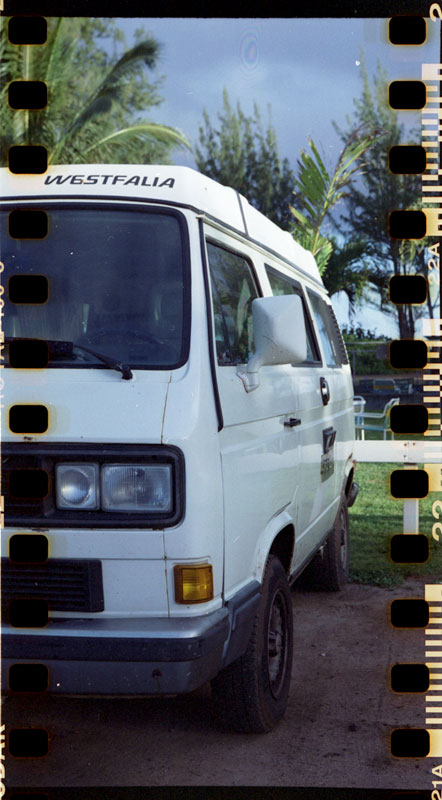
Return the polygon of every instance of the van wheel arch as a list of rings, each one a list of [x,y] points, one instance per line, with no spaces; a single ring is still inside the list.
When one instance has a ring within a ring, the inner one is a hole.
[[[354,467],[352,467],[347,478],[347,480],[345,486],[345,495],[348,500],[350,492],[352,486],[354,475]]]
[[[293,524],[289,524],[280,530],[273,540],[268,555],[275,555],[281,563],[287,575],[289,575],[294,552],[295,538],[295,532]]]

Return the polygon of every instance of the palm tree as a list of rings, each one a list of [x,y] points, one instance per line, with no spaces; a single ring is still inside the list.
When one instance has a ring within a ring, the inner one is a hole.
[[[366,291],[372,278],[365,262],[366,244],[362,241],[351,241],[339,244],[335,237],[331,237],[330,242],[332,246],[331,254],[322,276],[324,284],[330,296],[339,292],[344,292],[348,299],[350,317],[354,314],[356,305],[368,300],[369,295]]]
[[[160,47],[152,37],[144,38],[112,63],[104,50],[98,48],[93,38],[94,20],[56,18],[48,21],[48,38],[45,46],[17,46],[9,44],[5,18],[0,33],[0,80],[3,88],[0,93],[0,143],[5,164],[9,147],[18,144],[38,144],[47,147],[49,163],[89,162],[128,163],[135,161],[146,163],[166,160],[168,151],[175,146],[191,148],[183,134],[173,128],[133,116],[138,112],[162,101],[156,92],[157,84],[148,84],[144,76],[145,66],[151,71],[157,63]],[[8,105],[8,84],[14,80],[38,80],[46,82],[48,89],[48,104],[44,110],[35,111],[10,109]]]
[[[333,240],[321,233],[323,223],[337,203],[347,195],[345,190],[363,166],[361,158],[376,138],[377,134],[361,136],[359,131],[355,131],[347,142],[341,153],[334,171],[328,172],[314,142],[310,140],[309,144],[313,155],[302,151],[298,160],[299,171],[295,183],[296,190],[295,195],[298,207],[291,206],[290,209],[295,219],[292,232],[299,243],[307,249],[311,250],[316,259],[320,273],[324,273],[333,251]],[[346,253],[346,263],[350,253]]]

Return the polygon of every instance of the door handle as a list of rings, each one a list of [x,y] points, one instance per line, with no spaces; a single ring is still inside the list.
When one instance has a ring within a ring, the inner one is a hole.
[[[297,426],[301,424],[301,419],[292,417],[288,418],[290,419],[284,421],[284,426],[287,427],[291,428]]]
[[[327,381],[324,377],[320,377],[320,388],[323,405],[327,405],[330,399],[330,393],[329,386]]]

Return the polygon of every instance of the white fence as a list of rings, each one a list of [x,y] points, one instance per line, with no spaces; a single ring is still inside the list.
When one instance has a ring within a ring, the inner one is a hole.
[[[417,469],[418,464],[428,465],[430,491],[442,491],[442,442],[425,440],[387,441],[382,440],[366,441],[355,441],[353,453],[355,460],[362,462],[379,462],[388,463],[392,462],[402,464],[405,469]],[[419,533],[419,499],[403,499],[403,533]]]

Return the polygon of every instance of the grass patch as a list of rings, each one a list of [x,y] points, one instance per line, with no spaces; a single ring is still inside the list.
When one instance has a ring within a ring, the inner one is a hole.
[[[407,577],[421,577],[428,578],[430,582],[442,582],[442,542],[435,542],[430,535],[434,520],[432,516],[432,504],[437,497],[433,492],[419,502],[419,514],[420,532],[428,536],[430,544],[430,557],[425,565],[402,565],[391,562],[389,555],[389,541],[394,534],[403,533],[403,501],[392,498],[389,489],[389,475],[395,469],[401,468],[399,464],[371,463],[363,463],[359,462],[355,472],[355,479],[360,485],[359,494],[353,507],[349,510],[350,518],[350,581],[387,587],[399,586]]]

